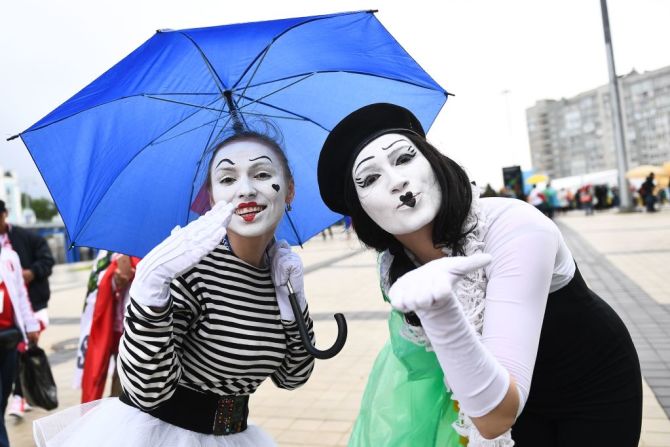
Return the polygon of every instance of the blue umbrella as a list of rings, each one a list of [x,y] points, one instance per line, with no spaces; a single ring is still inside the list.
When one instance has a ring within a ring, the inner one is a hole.
[[[370,103],[391,102],[412,110],[427,130],[446,101],[447,94],[403,49],[374,16],[374,10],[184,30],[162,30],[58,108],[18,135],[28,148],[64,220],[71,246],[86,246],[107,249],[141,257],[168,235],[175,225],[184,225],[198,217],[192,206],[204,182],[212,147],[231,132],[233,113],[244,125],[261,118],[273,121],[281,131],[296,183],[296,198],[291,211],[278,228],[277,236],[299,244],[340,219],[321,202],[316,177],[318,153],[330,129],[353,110]]]

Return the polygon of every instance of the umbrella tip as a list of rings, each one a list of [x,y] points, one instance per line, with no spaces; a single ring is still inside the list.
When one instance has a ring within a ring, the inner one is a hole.
[[[17,135],[14,135],[6,139],[6,141],[11,141],[19,137],[20,134],[15,134]]]
[[[171,32],[175,30],[168,28],[162,28],[164,29],[160,29],[156,30],[156,33]]]

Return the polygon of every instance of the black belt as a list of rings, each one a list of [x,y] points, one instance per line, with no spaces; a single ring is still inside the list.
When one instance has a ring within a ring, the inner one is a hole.
[[[145,412],[163,421],[185,429],[205,434],[220,435],[227,435],[242,432],[247,428],[248,406],[249,395],[237,396],[219,396],[212,394],[207,394],[189,389],[179,385],[173,394],[167,401],[163,402],[156,408]],[[124,391],[119,398],[123,403],[137,408]]]

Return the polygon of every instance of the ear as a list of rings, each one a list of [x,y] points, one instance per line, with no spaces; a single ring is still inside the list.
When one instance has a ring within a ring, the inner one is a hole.
[[[291,204],[294,199],[295,195],[295,185],[293,180],[291,179],[288,184],[288,190],[286,195],[285,202],[287,204]]]

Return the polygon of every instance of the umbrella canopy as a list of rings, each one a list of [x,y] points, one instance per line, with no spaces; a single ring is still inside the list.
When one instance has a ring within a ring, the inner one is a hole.
[[[290,214],[293,225],[284,218],[276,234],[293,244],[303,242],[340,218],[325,207],[320,198],[316,177],[317,155],[330,129],[352,111],[370,103],[389,102],[409,108],[428,130],[449,95],[409,56],[370,11],[365,11],[195,29],[159,31],[149,40],[62,105],[19,135],[31,154],[63,218],[72,245],[96,247],[142,256],[165,237],[175,225],[184,225],[199,215],[190,209],[204,182],[213,146],[231,133],[231,107],[248,126],[260,117],[271,120],[282,131],[283,143],[296,180],[296,197]]]
[[[643,179],[647,177],[650,173],[654,173],[655,176],[667,176],[663,168],[658,166],[652,165],[641,165],[631,169],[626,173],[626,178],[631,179],[641,178]]]
[[[547,176],[543,174],[534,174],[524,181],[529,184],[531,184],[546,183],[548,180],[548,176]]]
[[[664,163],[663,166],[664,175],[669,176],[670,176],[670,161],[668,161]]]

